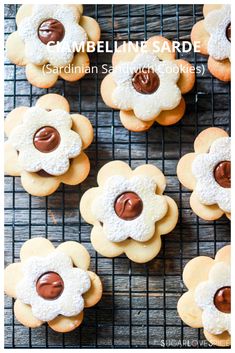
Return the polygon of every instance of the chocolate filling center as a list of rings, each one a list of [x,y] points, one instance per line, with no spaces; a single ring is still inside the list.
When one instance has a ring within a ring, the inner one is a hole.
[[[33,142],[36,149],[43,153],[48,153],[53,151],[59,146],[60,142],[60,135],[58,131],[53,127],[49,126],[45,126],[37,130],[33,138]]]
[[[115,211],[118,217],[124,220],[130,221],[136,218],[142,213],[143,207],[143,203],[141,199],[136,193],[132,192],[124,192],[123,194],[119,195],[115,201],[114,206]]]
[[[214,177],[216,181],[221,187],[226,188],[231,188],[231,162],[229,161],[221,161],[214,169]]]
[[[54,300],[58,298],[62,293],[64,289],[64,283],[62,279],[58,273],[54,272],[48,272],[43,274],[42,274],[37,281],[36,286],[36,290],[39,296],[47,300]]]
[[[231,43],[231,23],[229,23],[226,29],[226,36],[229,42],[230,41]]]
[[[231,313],[231,287],[229,286],[225,286],[227,287],[222,287],[216,291],[214,298],[214,304],[216,308],[220,311],[224,313]]]
[[[152,69],[143,68],[134,73],[133,77],[132,78],[132,84],[136,91],[142,94],[151,94],[155,92],[159,87],[160,83],[160,79],[156,72],[155,73]]]
[[[51,18],[42,22],[38,28],[38,36],[41,42],[45,44],[47,44],[50,42],[54,42],[49,44],[50,45],[54,45],[58,42],[62,41],[64,37],[65,31],[63,24],[59,21],[55,19]]]

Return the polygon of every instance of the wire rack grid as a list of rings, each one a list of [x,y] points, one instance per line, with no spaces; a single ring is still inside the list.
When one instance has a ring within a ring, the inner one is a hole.
[[[5,302],[5,348],[115,348],[210,347],[204,337],[202,331],[185,326],[178,317],[176,308],[178,299],[185,290],[182,280],[182,269],[189,260],[198,255],[214,256],[217,250],[230,241],[230,232],[229,223],[224,217],[215,222],[206,222],[194,215],[189,206],[190,193],[179,184],[176,175],[176,166],[180,156],[193,150],[193,142],[198,132],[210,126],[218,126],[230,131],[230,85],[222,83],[212,77],[206,70],[204,75],[198,73],[194,90],[186,95],[187,110],[183,119],[175,126],[165,127],[156,124],[146,133],[130,133],[121,125],[118,112],[108,108],[102,101],[99,89],[103,74],[89,74],[77,83],[70,83],[59,80],[54,88],[47,90],[33,87],[26,81],[24,68],[17,67],[5,59],[5,114],[20,105],[32,106],[40,96],[48,92],[54,92],[64,95],[69,101],[73,112],[79,112],[87,116],[93,124],[95,135],[94,141],[88,151],[91,162],[91,172],[87,180],[78,187],[61,186],[58,191],[49,197],[43,198],[32,197],[25,192],[20,183],[20,178],[5,176],[5,259],[6,265],[18,260],[20,247],[27,239],[37,236],[48,237],[55,245],[67,240],[76,240],[84,244],[91,254],[91,269],[101,277],[104,287],[104,295],[99,304],[92,308],[86,310],[84,322],[81,327],[68,334],[57,334],[45,325],[35,330],[28,329],[18,323],[13,314],[13,301],[6,297]],[[79,211],[79,201],[85,190],[96,185],[96,175],[101,166],[116,158],[127,162],[133,167],[146,163],[151,163],[159,167],[167,177],[167,186],[166,193],[176,200],[179,208],[179,223],[171,234],[162,238],[162,249],[157,258],[145,265],[135,264],[123,256],[113,259],[107,259],[97,254],[91,246],[89,236],[91,228],[81,217]],[[108,40],[112,46],[114,41],[133,40],[144,40],[159,33],[170,39],[181,40],[189,40],[191,29],[194,23],[202,18],[202,5],[86,5],[84,11],[86,15],[96,18],[100,24],[102,32],[102,40]],[[5,38],[15,29],[15,16],[19,5],[5,5]],[[101,69],[101,64],[111,65],[111,54],[94,53],[90,55],[91,65],[96,65]],[[206,67],[207,58],[192,52],[177,55],[187,59],[197,67]]]

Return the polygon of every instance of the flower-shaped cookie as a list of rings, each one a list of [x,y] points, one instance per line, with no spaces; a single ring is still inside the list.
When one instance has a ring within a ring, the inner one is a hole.
[[[191,37],[192,43],[199,42],[200,46],[200,54],[209,55],[208,64],[208,68],[212,75],[223,81],[230,81],[231,77],[231,65],[230,61],[231,51],[231,5],[215,4],[206,4],[203,8],[204,19],[196,23],[192,28]]]
[[[91,242],[95,249],[102,255],[108,257],[115,257],[125,253],[132,260],[139,263],[143,263],[151,260],[157,255],[161,247],[161,235],[171,232],[174,228],[178,219],[178,208],[174,201],[170,197],[162,195],[166,186],[166,181],[164,176],[158,168],[152,165],[144,165],[139,167],[132,171],[130,167],[125,163],[120,161],[113,161],[102,167],[98,174],[97,180],[99,186],[88,190],[83,196],[81,200],[80,207],[81,213],[84,219],[93,226],[91,234]]]
[[[211,344],[219,346],[229,346],[231,343],[230,331],[231,319],[231,289],[230,266],[230,246],[226,246],[218,251],[214,260],[210,257],[202,256],[197,257],[190,261],[186,266],[183,273],[183,279],[188,290],[180,299],[177,306],[179,315],[186,324],[194,328],[203,328],[205,337]]]
[[[7,117],[5,121],[5,131],[8,139],[5,143],[5,173],[14,176],[21,176],[21,182],[26,191],[35,196],[47,196],[54,192],[58,187],[61,182],[66,184],[73,185],[81,183],[88,175],[90,168],[89,160],[83,150],[89,146],[93,138],[93,129],[88,119],[82,115],[76,114],[69,115],[69,104],[65,98],[56,94],[48,94],[40,98],[34,107],[30,108],[24,107],[20,107],[13,110]]]
[[[102,295],[102,285],[100,279],[95,273],[88,271],[90,260],[89,252],[80,244],[73,241],[69,241],[61,244],[55,249],[51,242],[44,238],[34,238],[27,241],[22,247],[20,253],[21,262],[11,264],[5,270],[5,290],[6,294],[16,299],[14,306],[14,312],[17,319],[24,325],[28,327],[35,328],[40,326],[46,322],[54,330],[60,332],[68,332],[73,330],[81,324],[83,320],[83,309],[95,305],[100,299]]]
[[[149,129],[152,124],[156,121],[162,125],[169,125],[174,124],[182,118],[185,110],[185,102],[181,94],[186,93],[192,89],[195,79],[195,74],[192,65],[184,60],[175,60],[175,53],[172,49],[172,45],[170,41],[160,36],[156,36],[149,39],[142,48],[136,46],[131,42],[123,44],[113,55],[112,61],[113,71],[104,78],[101,85],[101,94],[105,103],[112,108],[120,110],[120,118],[123,125],[128,129],[132,131],[143,131]]]
[[[197,137],[194,143],[195,152],[187,154],[180,159],[177,168],[177,174],[180,181],[184,186],[193,191],[190,198],[190,204],[194,212],[200,217],[206,220],[214,220],[219,218],[225,213],[228,218],[230,218],[231,206],[231,162],[230,139],[225,131],[219,128],[212,127],[201,132]]]
[[[87,39],[96,43],[100,37],[100,29],[98,24],[94,19],[82,15],[83,9],[82,5],[44,5],[28,5],[24,4],[19,9],[16,16],[16,22],[19,29],[9,36],[6,43],[7,57],[14,63],[22,66],[26,66],[26,75],[29,82],[34,85],[41,88],[47,88],[53,86],[56,82],[59,76],[68,81],[76,81],[83,77],[89,67],[89,59],[87,53],[85,52]]]

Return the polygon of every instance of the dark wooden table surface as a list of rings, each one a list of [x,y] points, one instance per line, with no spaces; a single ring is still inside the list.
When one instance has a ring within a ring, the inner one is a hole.
[[[92,257],[91,268],[99,274],[104,284],[104,295],[97,307],[86,310],[84,323],[80,328],[71,333],[63,335],[54,332],[45,325],[35,330],[30,330],[19,324],[12,314],[12,299],[5,298],[5,347],[21,348],[26,347],[157,347],[208,346],[201,331],[184,326],[176,312],[177,302],[184,290],[181,276],[184,265],[191,259],[199,254],[213,256],[217,249],[230,242],[230,233],[229,222],[224,218],[214,222],[205,222],[194,215],[189,206],[189,192],[180,186],[176,176],[176,166],[180,156],[193,149],[193,142],[198,132],[213,125],[229,130],[230,114],[230,86],[212,78],[206,67],[206,58],[192,53],[179,55],[188,59],[197,67],[205,67],[204,75],[198,74],[194,90],[186,95],[187,108],[184,118],[177,125],[165,128],[156,124],[146,133],[130,133],[121,126],[119,119],[119,114],[105,106],[100,96],[99,87],[103,74],[89,74],[78,83],[66,83],[61,80],[50,90],[34,88],[25,79],[24,68],[16,67],[6,59],[5,72],[5,108],[6,114],[15,107],[22,105],[30,106],[34,104],[38,97],[48,92],[56,92],[66,96],[70,103],[73,112],[80,112],[88,117],[94,126],[95,134],[94,142],[87,151],[92,163],[90,177],[79,187],[62,186],[56,193],[46,198],[31,197],[22,189],[19,178],[5,176],[5,265],[18,260],[20,247],[27,239],[37,236],[47,237],[55,244],[68,240],[77,240],[86,246]],[[119,159],[129,162],[133,167],[145,163],[152,163],[161,168],[167,177],[168,183],[166,193],[175,199],[179,207],[180,216],[178,225],[170,235],[163,237],[163,245],[159,256],[148,264],[140,265],[130,262],[124,255],[114,259],[106,259],[96,254],[90,243],[89,236],[91,227],[81,219],[79,211],[79,201],[82,194],[90,187],[96,185],[96,174],[100,167],[112,159]],[[102,40],[109,40],[112,45],[112,40],[143,40],[160,33],[171,39],[189,40],[193,23],[202,18],[202,5],[182,5],[130,5],[85,5],[85,14],[93,16],[99,21],[102,32]],[[5,5],[5,38],[15,29],[16,5]],[[111,54],[90,54],[91,64],[100,66],[104,63],[111,64]]]

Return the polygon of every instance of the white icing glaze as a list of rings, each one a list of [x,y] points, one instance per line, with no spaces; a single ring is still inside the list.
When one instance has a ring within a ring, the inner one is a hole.
[[[214,304],[214,297],[217,290],[223,287],[230,286],[231,284],[230,271],[230,267],[226,264],[222,262],[214,264],[209,274],[208,281],[201,282],[196,288],[194,295],[195,301],[202,311],[202,320],[203,326],[209,333],[217,335],[227,331],[230,333],[231,318],[231,314],[222,312],[218,310]]]
[[[214,169],[219,162],[231,160],[231,148],[230,137],[222,137],[214,141],[210,148],[209,152],[207,153],[198,154],[194,160],[192,164],[192,172],[196,179],[196,186],[195,191],[201,203],[206,205],[210,205],[217,204],[225,212],[231,212],[231,188],[224,188],[217,183],[214,177]]]
[[[18,152],[19,150],[19,161],[23,169],[29,172],[36,172],[42,169],[52,175],[63,175],[69,168],[70,163],[69,159],[76,157],[80,154],[82,147],[82,142],[79,134],[72,130],[71,131],[72,123],[71,116],[65,111],[58,109],[53,110],[49,112],[39,107],[32,107],[27,110],[24,116],[23,123],[15,127],[12,131],[9,137],[9,141]],[[34,136],[38,129],[39,129],[45,126],[50,126],[55,128],[60,134],[60,143],[54,151],[47,153],[41,152],[35,148],[33,141]]]
[[[142,242],[149,240],[153,235],[156,227],[155,223],[164,217],[167,212],[168,206],[164,196],[158,195],[155,193],[157,185],[153,179],[146,176],[135,176],[130,179],[127,179],[122,176],[117,175],[108,178],[103,188],[101,196],[94,200],[92,204],[92,212],[99,221],[103,223],[103,229],[107,239],[113,242],[120,242],[130,237],[131,238],[137,241]],[[118,196],[127,191],[134,192],[142,199],[143,205],[143,209],[141,214],[136,219],[127,221],[120,218],[117,215],[114,208],[114,203]]]
[[[31,16],[25,17],[20,23],[18,29],[19,35],[25,44],[25,54],[29,62],[38,65],[49,63],[55,66],[60,66],[62,67],[68,65],[72,61],[74,56],[73,47],[74,43],[80,44],[85,43],[87,39],[87,35],[84,29],[78,24],[79,18],[78,12],[75,13],[72,7],[67,7],[63,5],[47,5],[34,5]],[[38,36],[38,26],[44,21],[51,18],[56,19],[62,23],[65,30],[65,34],[63,40],[58,44],[49,47],[41,42]]]
[[[133,110],[137,118],[145,121],[152,120],[158,116],[161,112],[161,111],[174,109],[180,102],[181,98],[181,92],[177,85],[178,80],[180,75],[178,66],[172,61],[160,61],[157,56],[150,52],[138,54],[132,61],[121,63],[114,67],[112,75],[117,86],[114,90],[112,96],[112,100],[119,109],[126,110]],[[142,94],[136,91],[132,84],[132,80],[133,74],[141,68],[147,68],[156,72],[160,79],[160,84],[158,89],[152,94]]]
[[[67,317],[78,315],[84,309],[84,301],[82,295],[89,290],[91,284],[89,274],[85,271],[78,268],[74,268],[71,258],[63,252],[58,251],[54,251],[46,257],[39,257],[33,256],[26,261],[23,265],[22,271],[23,273],[23,278],[17,286],[17,298],[23,303],[31,305],[33,315],[38,319],[42,321],[48,321],[52,320],[59,315],[63,315]],[[61,295],[56,300],[47,300],[39,296],[36,289],[36,284],[39,277],[43,274],[50,271],[58,273],[63,280],[64,284],[64,289]]]
[[[231,21],[231,5],[223,5],[220,9],[216,9],[208,13],[206,17],[204,22],[205,28],[210,35],[208,43],[208,49],[209,55],[213,57],[216,60],[223,60],[229,58],[230,60],[231,52],[231,42],[227,39],[226,35],[226,31],[227,27]]]

